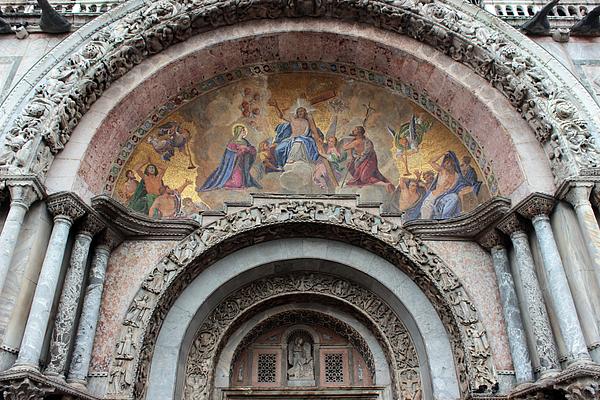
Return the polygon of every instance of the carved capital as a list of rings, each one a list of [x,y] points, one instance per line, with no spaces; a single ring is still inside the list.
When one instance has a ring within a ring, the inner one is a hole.
[[[53,389],[48,387],[43,387],[35,382],[31,381],[28,377],[24,379],[10,382],[9,384],[3,387],[4,400],[43,400],[45,395],[54,391]]]
[[[119,245],[123,240],[123,236],[116,231],[110,228],[106,228],[100,235],[99,239],[98,246],[103,246],[108,248],[108,251],[111,251]]]
[[[598,377],[583,377],[577,379],[573,382],[558,384],[554,386],[563,392],[568,400],[596,400],[600,399],[600,382],[598,381]]]
[[[570,186],[568,190],[565,194],[563,198],[568,202],[575,208],[590,205],[590,195],[594,186],[594,184],[590,182],[575,182],[570,184]]]
[[[551,196],[539,193],[536,193],[529,196],[524,200],[516,207],[516,211],[521,215],[529,219],[533,219],[534,217],[542,215],[549,216],[557,201]]]
[[[8,188],[10,195],[11,204],[15,204],[27,208],[35,201],[45,197],[45,191],[42,184],[37,177],[30,175],[5,175],[0,178],[0,191],[3,191],[4,188]]]
[[[82,223],[79,229],[78,234],[84,234],[92,237],[105,228],[106,225],[104,221],[95,215],[93,214],[87,214]]]
[[[74,221],[85,215],[86,211],[84,204],[78,197],[70,193],[65,192],[61,192],[49,196],[47,200],[47,207],[50,213],[56,218],[60,217],[69,219],[70,221]]]
[[[17,205],[21,206],[25,208],[29,208],[33,202],[39,198],[36,190],[32,186],[28,185],[10,185],[9,189],[11,201],[11,205]]]
[[[525,228],[519,216],[515,213],[511,213],[506,217],[504,218],[498,223],[497,228],[502,232],[510,236],[511,236],[520,232],[524,232]]]
[[[496,229],[490,229],[480,235],[477,239],[478,243],[483,247],[489,251],[495,247],[502,246],[503,248],[505,244],[501,235]]]

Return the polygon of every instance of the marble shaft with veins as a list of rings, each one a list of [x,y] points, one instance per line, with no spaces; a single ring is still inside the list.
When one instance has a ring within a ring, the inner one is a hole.
[[[592,187],[584,185],[574,185],[564,198],[574,207],[581,230],[584,238],[584,242],[589,253],[592,266],[598,283],[600,286],[600,228],[589,198]]]
[[[68,355],[72,340],[75,319],[82,286],[84,281],[84,275],[86,264],[93,235],[93,232],[83,231],[76,235],[70,261],[70,265],[67,271],[63,288],[55,321],[50,348],[50,361],[45,371],[46,375],[55,375],[63,377],[65,373]]]
[[[500,222],[499,229],[510,236],[513,246],[520,277],[521,292],[524,299],[520,299],[527,309],[531,321],[533,341],[539,362],[540,373],[544,376],[560,369],[559,358],[543,296],[535,270],[535,265],[529,244],[527,235],[524,231],[518,218],[515,214],[511,214],[508,218]]]
[[[503,315],[506,322],[509,344],[513,361],[517,383],[531,382],[534,380],[533,371],[524,328],[513,279],[511,274],[509,261],[506,249],[502,246],[498,245],[491,249],[492,258],[501,299],[502,303]]]
[[[68,382],[73,383],[85,384],[88,372],[92,354],[93,342],[97,324],[108,261],[110,253],[110,246],[103,244],[99,244],[95,249],[90,273],[89,282],[86,291],[76,337],[72,359],[69,370],[68,378]]]
[[[11,201],[9,211],[0,234],[0,292],[4,286],[10,267],[26,213],[34,199],[32,196],[33,192],[29,187],[16,186],[11,188]]]
[[[26,326],[18,357],[14,367],[30,367],[38,369],[45,333],[49,324],[50,312],[57,288],[61,270],[61,266],[70,230],[73,220],[65,215],[59,215],[54,218],[54,224],[51,236],[42,266]]]
[[[567,352],[566,356],[568,363],[580,360],[591,360],[578,318],[577,313],[566,275],[552,230],[548,216],[544,214],[540,214],[533,217],[532,220],[540,248],[549,292],[555,307],[555,312],[557,317],[561,335],[565,344]]]

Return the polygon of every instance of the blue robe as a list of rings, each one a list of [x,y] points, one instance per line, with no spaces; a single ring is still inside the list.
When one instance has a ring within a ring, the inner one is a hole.
[[[316,161],[319,156],[318,150],[314,139],[310,131],[305,134],[305,135],[292,138],[292,128],[290,122],[285,122],[278,125],[275,130],[276,134],[274,142],[277,145],[275,149],[275,156],[276,164],[279,168],[283,168],[286,163],[294,143],[300,142],[305,146],[306,152],[309,160]]]
[[[263,187],[250,175],[250,169],[255,160],[255,155],[251,154],[244,154],[239,157],[237,152],[227,147],[220,163],[216,170],[208,177],[202,186],[196,189],[197,192],[203,192],[223,188],[231,176],[236,165],[237,162],[242,169],[243,177],[243,187],[255,187],[260,189]],[[246,139],[242,139],[245,146],[252,146]]]
[[[441,194],[435,199],[433,208],[432,219],[445,219],[459,216],[462,210],[459,193],[465,187],[470,186],[462,173],[458,159],[454,152],[449,151],[443,159],[442,164],[447,158],[451,159],[454,169],[458,177],[454,186]],[[434,180],[426,196],[436,188],[439,174]]]
[[[464,177],[467,182],[469,186],[472,186],[475,193],[477,196],[479,194],[482,184],[482,182],[477,180],[477,174],[475,170],[472,166],[469,165],[463,173]]]

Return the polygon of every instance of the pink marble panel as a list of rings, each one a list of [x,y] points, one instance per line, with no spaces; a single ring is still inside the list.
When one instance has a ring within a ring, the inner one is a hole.
[[[90,369],[93,372],[103,372],[108,371],[110,359],[114,350],[122,321],[135,294],[141,285],[145,275],[166,255],[176,242],[172,241],[128,241],[119,246],[111,255],[108,265],[105,287],[103,294],[98,325],[97,327]]]
[[[506,327],[504,322],[498,289],[490,255],[477,244],[473,242],[447,241],[428,241],[427,243],[447,264],[454,271],[472,300],[487,331],[495,367],[499,370],[513,370],[508,341]]]

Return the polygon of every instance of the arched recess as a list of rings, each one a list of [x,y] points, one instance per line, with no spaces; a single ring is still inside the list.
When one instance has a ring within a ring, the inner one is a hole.
[[[243,3],[231,0],[217,3],[200,1],[184,4],[168,1],[129,4],[123,8],[140,7],[138,11],[126,16],[115,11],[115,21],[107,26],[105,19],[89,29],[100,29],[85,45],[76,37],[57,50],[57,67],[38,75],[34,97],[25,82],[17,89],[23,97],[18,106],[24,111],[13,121],[13,112],[9,112],[2,161],[5,170],[12,174],[30,174],[45,175],[56,153],[63,149],[83,115],[111,84],[146,58],[194,35],[223,26],[258,20],[310,17],[362,23],[382,30],[406,35],[424,43],[470,68],[485,79],[509,100],[513,108],[529,123],[546,152],[558,182],[571,176],[591,174],[600,164],[597,142],[598,106],[575,78],[560,63],[523,36],[472,5],[457,1],[426,3],[411,1],[399,4],[380,1],[350,2],[331,0],[321,2],[304,0],[288,2],[266,0]],[[70,45],[77,50],[66,57],[64,48]],[[91,32],[82,32],[80,36],[88,36]]]
[[[472,302],[454,273],[418,238],[386,220],[360,210],[309,201],[295,201],[253,207],[227,216],[197,231],[178,244],[148,275],[132,301],[129,314],[137,316],[135,321],[126,319],[123,324],[119,340],[134,343],[132,354],[115,352],[109,376],[128,376],[130,381],[118,387],[116,395],[139,398],[143,396],[155,347],[162,324],[185,288],[204,270],[224,257],[248,246],[283,238],[324,238],[359,246],[358,251],[342,252],[344,259],[339,261],[357,268],[373,268],[373,259],[384,260],[386,265],[398,274],[386,277],[388,284],[398,283],[394,290],[401,290],[402,272],[409,277],[405,282],[414,285],[435,310],[437,320],[441,320],[457,359],[456,366],[462,393],[492,392],[497,385],[485,329]],[[208,278],[215,279],[234,266],[251,267],[252,259],[235,257],[211,273]],[[327,258],[328,248],[316,244],[313,249],[303,246],[298,249],[300,256]],[[141,303],[149,312],[135,313]],[[282,259],[295,258],[299,256],[287,252]],[[372,270],[370,275],[382,277],[381,272]]]

